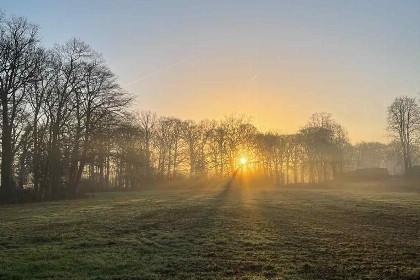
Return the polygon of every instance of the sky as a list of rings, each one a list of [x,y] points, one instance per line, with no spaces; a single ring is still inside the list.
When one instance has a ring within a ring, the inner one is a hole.
[[[372,0],[356,1],[260,1],[214,1],[161,1],[49,0],[0,0],[0,8],[8,15],[24,16],[39,26],[43,45],[50,47],[75,37],[82,39],[103,55],[111,69],[116,73],[123,88],[136,97],[134,107],[139,110],[151,110],[162,116],[173,116],[185,119],[220,119],[229,114],[247,115],[260,130],[293,133],[303,126],[313,112],[328,112],[349,131],[350,141],[386,141],[386,121],[387,107],[395,97],[405,95],[416,97],[420,92],[420,1],[376,1]]]

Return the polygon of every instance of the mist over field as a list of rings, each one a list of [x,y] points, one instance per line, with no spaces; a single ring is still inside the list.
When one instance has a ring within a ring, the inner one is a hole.
[[[347,279],[420,280],[420,56],[417,51],[420,41],[420,1],[353,1],[343,2],[299,1],[186,1],[6,1],[0,1],[0,279],[101,279],[106,280],[163,279]]]

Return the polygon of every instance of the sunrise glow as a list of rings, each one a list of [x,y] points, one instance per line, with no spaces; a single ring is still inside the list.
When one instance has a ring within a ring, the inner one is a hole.
[[[155,1],[115,0],[0,0],[0,279],[59,279],[158,279],[376,279],[420,279],[420,248],[418,222],[420,214],[420,0],[360,0],[336,1],[314,0],[159,0]]]

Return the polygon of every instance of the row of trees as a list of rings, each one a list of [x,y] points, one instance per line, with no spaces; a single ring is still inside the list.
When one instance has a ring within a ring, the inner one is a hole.
[[[321,182],[339,177],[345,172],[359,168],[374,167],[386,167],[394,172],[398,172],[398,151],[393,143],[388,145],[374,142],[364,142],[353,146],[349,143],[346,130],[326,113],[314,113],[305,126],[297,134],[282,134],[273,132],[261,133],[244,117],[230,116],[220,121],[206,120],[197,123],[189,120],[185,121],[176,118],[158,117],[153,112],[143,111],[123,120],[114,132],[110,132],[104,143],[97,145],[103,148],[95,154],[91,162],[91,177],[100,188],[118,187],[123,188],[137,187],[146,182],[183,177],[229,177],[239,168],[245,169],[249,176],[265,176],[280,184],[289,183]],[[247,164],[243,166],[240,159],[247,158]]]
[[[76,196],[90,153],[94,147],[97,136],[116,123],[116,119],[122,114],[130,99],[119,87],[115,77],[99,54],[94,51],[84,42],[74,39],[48,50],[40,45],[37,26],[30,23],[24,18],[16,17],[7,18],[0,14],[0,77],[1,125],[1,188],[0,197],[2,201],[16,201],[23,193],[24,188],[30,186],[33,190],[33,195],[39,200]]]
[[[183,176],[195,177],[200,176],[230,176],[241,166],[240,159],[245,157],[248,162],[245,167],[248,174],[261,175],[274,178],[278,183],[301,182],[317,182],[333,178],[343,172],[344,160],[344,155],[349,144],[345,130],[327,114],[323,113],[314,114],[306,126],[298,134],[290,135],[284,135],[276,133],[261,133],[244,117],[230,116],[221,121],[211,121],[207,120],[196,123],[192,121],[184,121],[174,118],[159,118],[151,112],[141,112],[133,117],[124,125],[120,126],[114,146],[106,150],[112,152],[100,157],[107,161],[118,162],[108,167],[118,166],[114,184],[121,187],[135,186],[138,182],[145,181],[149,178],[173,178]]]
[[[296,134],[282,134],[273,132],[261,133],[245,117],[229,116],[220,121],[206,120],[199,122],[188,120],[184,121],[176,118],[158,117],[153,112],[143,111],[126,118],[103,138],[99,137],[101,142],[97,146],[102,148],[91,154],[95,157],[90,162],[90,177],[99,188],[128,188],[137,187],[154,180],[168,180],[181,177],[229,177],[239,168],[244,169],[248,175],[270,178],[277,183],[313,183],[336,179],[345,173],[360,168],[371,168],[375,167],[386,168],[393,174],[400,174],[405,166],[400,142],[396,141],[386,144],[375,142],[363,142],[352,146],[349,142],[346,130],[327,113],[316,113],[312,115],[305,126]],[[247,164],[243,166],[240,159],[247,158]],[[411,157],[415,160],[416,156],[413,146]]]

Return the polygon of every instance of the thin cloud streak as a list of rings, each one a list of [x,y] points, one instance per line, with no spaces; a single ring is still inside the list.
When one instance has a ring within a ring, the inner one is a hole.
[[[124,87],[125,87],[136,83],[140,81],[154,76],[177,65],[185,62],[198,56],[199,55],[192,55],[192,56],[185,58],[170,64],[154,72],[150,73],[132,81],[121,86]]]
[[[255,74],[250,80],[250,82],[253,82],[257,77],[258,79],[258,74]]]

